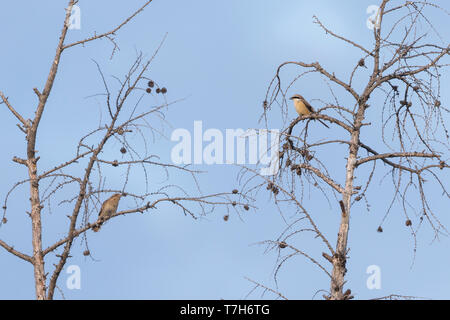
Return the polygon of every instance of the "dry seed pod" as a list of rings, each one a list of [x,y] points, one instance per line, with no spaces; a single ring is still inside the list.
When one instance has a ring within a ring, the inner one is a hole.
[[[281,248],[282,249],[287,247],[287,244],[283,241],[279,243],[279,248]]]

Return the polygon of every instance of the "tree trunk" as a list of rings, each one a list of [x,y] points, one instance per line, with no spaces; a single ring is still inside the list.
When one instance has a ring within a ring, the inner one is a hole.
[[[359,104],[359,108],[354,123],[354,129],[351,136],[351,143],[349,149],[349,156],[347,160],[346,171],[346,179],[343,199],[344,209],[343,207],[335,253],[332,259],[333,266],[331,284],[331,294],[330,299],[335,300],[341,300],[346,299],[343,292],[345,281],[345,275],[347,271],[346,266],[347,242],[348,238],[350,214],[350,208],[353,191],[353,183],[359,145],[360,130],[365,111],[366,105],[365,100]]]
[[[28,166],[30,181],[31,209],[32,231],[33,260],[35,284],[36,298],[39,300],[44,300],[46,296],[46,282],[42,244],[41,210],[39,192],[39,186],[37,176],[36,159],[32,158],[28,160]]]

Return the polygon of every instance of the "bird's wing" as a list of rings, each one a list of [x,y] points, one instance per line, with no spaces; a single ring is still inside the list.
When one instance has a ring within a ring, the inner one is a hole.
[[[308,103],[310,102],[307,102],[307,101],[303,99],[303,102],[308,110],[312,113],[316,112],[315,111],[313,107]]]
[[[105,200],[107,201],[104,201],[102,205],[98,216],[101,217],[103,214],[104,216],[104,210],[105,212],[104,206],[105,208],[106,202],[109,200]]]

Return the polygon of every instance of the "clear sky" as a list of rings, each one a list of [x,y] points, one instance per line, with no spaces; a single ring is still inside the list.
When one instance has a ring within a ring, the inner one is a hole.
[[[150,75],[168,88],[168,101],[186,98],[167,112],[167,137],[176,127],[193,131],[194,120],[203,120],[203,128],[232,129],[262,128],[258,122],[267,87],[278,65],[287,60],[318,61],[337,74],[348,74],[360,57],[357,50],[327,36],[313,21],[313,14],[335,31],[368,46],[372,43],[371,31],[366,27],[367,7],[378,2],[373,0],[332,1],[274,0],[189,1],[173,0],[155,0],[146,10],[118,33],[117,42],[120,47],[113,60],[109,60],[112,47],[110,41],[102,40],[66,51],[39,131],[39,165],[49,167],[70,158],[81,135],[99,124],[101,99],[85,97],[102,92],[102,83],[92,59],[100,63],[106,75],[123,77],[139,50],[150,57],[167,32],[167,39],[150,69]],[[70,260],[60,277],[59,286],[67,299],[242,299],[254,288],[245,276],[276,289],[273,276],[276,265],[276,251],[265,253],[265,247],[254,243],[277,238],[286,225],[267,194],[261,194],[255,203],[258,208],[247,212],[240,218],[233,214],[226,223],[220,210],[196,222],[175,208],[166,205],[142,215],[120,217],[111,221],[98,234],[88,233],[89,248],[95,260],[83,256],[84,247],[79,239],[75,242]],[[392,190],[383,187],[379,180],[373,183],[370,213],[363,204],[354,206],[351,222],[347,284],[357,298],[373,298],[393,293],[433,298],[448,298],[450,254],[448,237],[435,239],[429,227],[424,227],[418,238],[415,262],[412,266],[415,243],[398,206],[383,224],[384,232],[380,234],[376,230],[386,211]],[[37,102],[32,87],[42,88],[52,61],[63,19],[65,1],[4,1],[0,6],[2,48],[0,52],[0,88],[23,115],[30,119]],[[23,157],[25,153],[24,135],[17,129],[15,118],[0,104],[0,194],[2,201],[13,184],[26,177],[26,170],[10,160],[15,156]],[[115,1],[81,1],[81,30],[70,30],[68,42],[109,30],[145,1],[141,0]],[[279,274],[277,289],[290,299],[310,299],[318,289],[329,290],[329,279],[319,270],[301,257],[296,257],[284,265]],[[20,298],[34,299],[33,267],[0,248],[0,299]],[[30,222],[26,215],[29,188],[23,187],[11,196],[8,211],[8,223],[0,227],[0,238],[31,255]],[[209,171],[201,175],[200,182],[204,193],[230,191],[237,186],[238,167],[230,165],[199,165],[194,168]],[[317,214],[317,220],[334,242],[338,229],[336,211],[314,195],[305,199],[304,205]],[[63,214],[54,203],[51,214],[44,209],[44,247],[62,237],[67,228],[53,221]],[[326,88],[303,81],[292,88],[310,99],[332,100]],[[444,225],[450,226],[448,199],[431,189],[435,209]],[[79,265],[81,272],[81,290],[71,290],[66,287],[68,265]],[[366,268],[376,264],[381,270],[381,290],[368,290]],[[448,16],[432,9],[429,13],[445,40],[449,38]],[[170,160],[170,151],[175,143],[167,139],[153,145],[163,159]],[[312,240],[306,237],[298,244],[322,261],[321,253]],[[442,83],[442,101],[449,101],[449,77],[444,71]],[[194,191],[188,180],[175,175],[170,178]],[[141,188],[143,177],[134,176],[129,188]],[[120,187],[120,177],[109,177],[108,185]],[[125,198],[118,209],[127,209],[130,205]],[[249,295],[256,299],[261,297],[261,290]],[[283,124],[278,120],[271,123],[272,129]],[[449,9],[447,1],[435,1]],[[47,271],[54,270],[49,262]]]

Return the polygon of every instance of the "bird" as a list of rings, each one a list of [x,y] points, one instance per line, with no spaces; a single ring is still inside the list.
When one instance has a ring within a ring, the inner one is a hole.
[[[99,213],[98,219],[93,228],[93,232],[98,232],[103,222],[117,212],[118,204],[122,194],[118,193],[113,195],[105,201],[103,203]]]
[[[308,115],[312,113],[316,113],[316,112],[312,106],[300,95],[298,94],[294,94],[289,100],[293,100],[295,109],[297,113],[301,116],[306,115]],[[326,127],[329,128],[329,126],[319,119],[317,119],[318,121]]]

